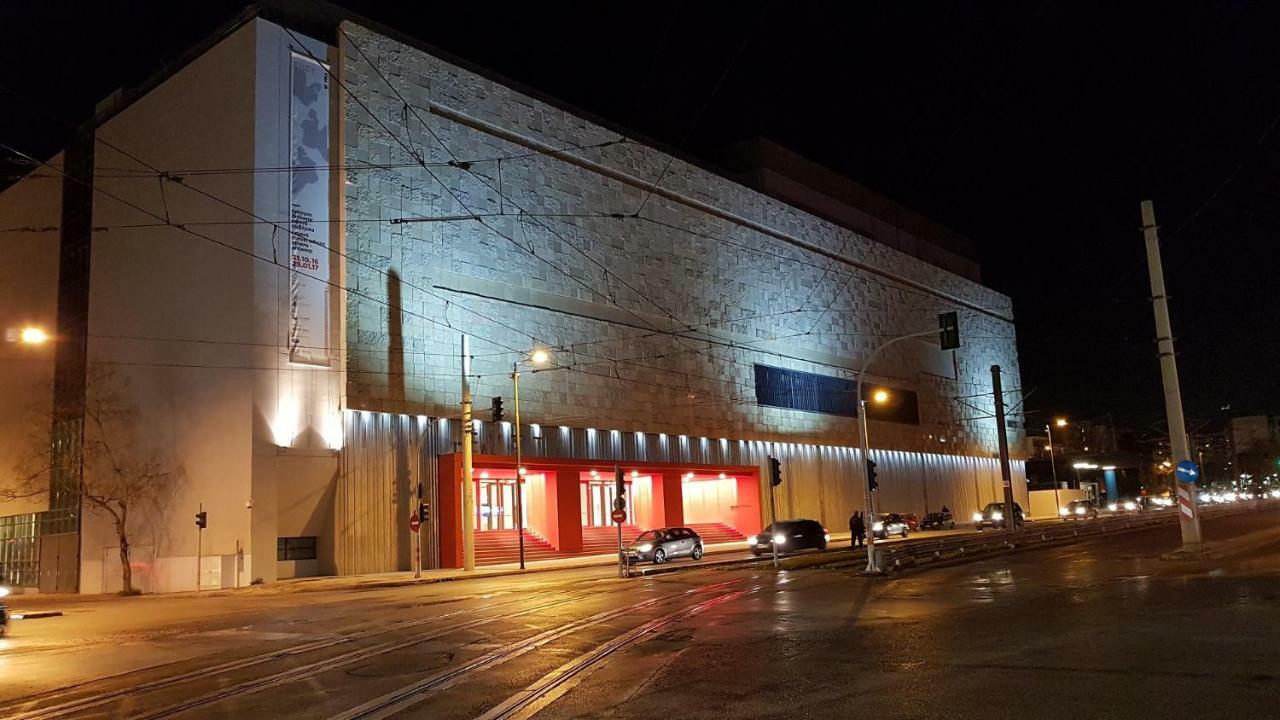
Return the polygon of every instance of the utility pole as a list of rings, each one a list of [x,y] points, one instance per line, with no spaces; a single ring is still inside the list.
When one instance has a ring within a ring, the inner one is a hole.
[[[475,537],[476,503],[472,452],[474,428],[472,414],[472,399],[470,383],[471,361],[468,336],[463,335],[461,339],[462,394],[463,452],[463,570],[472,572],[475,568]]]
[[[515,505],[518,545],[519,569],[525,570],[525,544],[523,534],[523,512],[522,499],[523,479],[520,417],[518,361],[513,363],[512,379],[513,383],[514,431],[516,468]]]
[[[414,514],[418,517],[418,529],[412,532],[413,538],[414,562],[414,579],[420,579],[422,566],[422,549],[421,524],[423,519],[421,514],[423,499],[423,486],[420,480],[416,487],[416,502],[413,509]]]
[[[203,531],[207,522],[205,513],[203,510],[203,504],[199,503],[198,507],[197,522],[198,533],[197,554],[197,581],[196,588],[197,592],[201,592],[202,560],[202,541]]]
[[[1160,252],[1158,233],[1152,201],[1141,201],[1141,212],[1155,319],[1157,347],[1160,361],[1167,420],[1174,465],[1182,461],[1191,459],[1182,407],[1174,347]],[[1183,550],[1193,552],[1200,550],[1202,539],[1194,483],[1176,482]]]
[[[1047,433],[1052,475],[1054,485],[1055,503],[1055,512],[1060,516],[1061,510],[1059,495],[1059,484],[1056,472],[1056,462],[1054,456],[1053,442],[1051,425],[1046,423],[1045,427]]]
[[[999,450],[1001,473],[1004,493],[1005,515],[1005,528],[1009,531],[1016,529],[1016,516],[1014,512],[1014,498],[1012,486],[1011,474],[1001,376],[1001,369],[999,365],[992,365],[991,369],[994,404]]]

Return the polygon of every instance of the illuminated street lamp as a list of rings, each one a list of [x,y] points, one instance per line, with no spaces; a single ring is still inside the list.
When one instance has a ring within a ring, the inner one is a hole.
[[[1061,512],[1059,496],[1059,484],[1056,473],[1056,463],[1054,459],[1054,454],[1052,432],[1050,425],[1046,424],[1045,428],[1048,436],[1048,447],[1051,463],[1051,468],[1054,486],[1055,498],[1055,512]],[[1066,418],[1059,417],[1055,419],[1054,423],[1058,428],[1066,427],[1068,423]]]
[[[19,333],[19,342],[28,345],[42,345],[50,339],[48,333],[40,327],[29,326],[21,329]]]
[[[525,569],[525,548],[523,534],[523,506],[522,493],[525,471],[522,465],[522,456],[520,414],[519,393],[519,368],[521,361],[517,360],[513,365],[511,376],[513,383],[514,437],[515,441],[516,476],[515,495],[519,557],[519,569]],[[542,349],[536,349],[527,355],[524,362],[540,365],[546,363],[549,359],[548,353]]]
[[[891,396],[887,390],[882,388],[874,391],[871,399],[877,404],[884,404],[888,402]]]

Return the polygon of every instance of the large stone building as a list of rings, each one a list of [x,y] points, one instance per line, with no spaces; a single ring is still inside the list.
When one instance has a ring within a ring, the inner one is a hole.
[[[51,590],[108,591],[120,588],[118,535],[80,491],[93,471],[92,407],[106,397],[132,413],[130,449],[174,471],[129,522],[134,582],[150,592],[235,585],[299,575],[391,571],[411,566],[408,518],[419,491],[433,509],[423,534],[426,566],[462,563],[462,526],[475,525],[480,562],[511,560],[518,494],[531,557],[607,551],[615,467],[625,472],[629,526],[697,525],[714,540],[741,537],[770,521],[766,457],[780,458],[785,482],[773,492],[780,517],[815,517],[835,530],[862,501],[854,390],[857,373],[879,345],[937,327],[939,312],[959,312],[963,345],[944,352],[934,335],[894,342],[869,366],[867,389],[888,390],[888,402],[869,404],[881,509],[919,512],[945,505],[962,514],[1002,495],[989,368],[1001,365],[1009,406],[1021,400],[1011,301],[977,282],[977,263],[933,224],[792,155],[775,167],[718,172],[330,7],[301,18],[255,6],[158,78],[106,101],[65,150],[0,195],[0,224],[8,231],[0,271],[0,321],[4,328],[47,327],[52,343],[4,343],[0,387],[12,400],[0,413],[0,473],[33,455],[18,438],[35,408],[53,431],[33,453],[52,449],[47,494],[0,506],[0,534],[13,540],[0,562],[9,582]],[[475,513],[463,514],[461,396],[463,335],[469,341],[469,380],[475,399]],[[512,369],[517,367],[525,482],[515,483]],[[1024,499],[1022,428],[1010,423],[1014,489]],[[504,400],[505,420],[491,422],[494,397]],[[193,517],[206,511],[209,527],[198,534]]]

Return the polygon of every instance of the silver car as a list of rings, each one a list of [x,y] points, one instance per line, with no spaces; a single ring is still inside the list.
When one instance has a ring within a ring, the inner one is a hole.
[[[662,564],[676,557],[690,557],[694,560],[700,560],[703,556],[703,541],[696,532],[688,528],[662,528],[649,530],[641,534],[626,547],[627,556],[631,562],[651,561],[655,564]]]

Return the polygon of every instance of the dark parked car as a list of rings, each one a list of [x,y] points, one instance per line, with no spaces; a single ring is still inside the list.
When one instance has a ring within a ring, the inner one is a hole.
[[[980,530],[986,527],[997,528],[1005,528],[1008,521],[1005,517],[1005,504],[1001,502],[991,502],[981,512],[975,513],[973,517],[975,528]],[[1013,503],[1014,515],[1013,521],[1015,528],[1024,524],[1024,515],[1022,509],[1018,504]]]
[[[955,529],[956,523],[950,510],[942,512],[931,512],[927,514],[920,527],[925,530],[936,529]]]
[[[664,528],[648,530],[641,534],[625,548],[631,562],[651,561],[655,564],[662,564],[674,558],[687,556],[699,561],[703,555],[703,540],[693,529],[681,528]]]
[[[871,525],[871,531],[876,539],[885,539],[891,535],[899,535],[906,538],[910,529],[910,524],[907,518],[898,513],[887,513],[876,516]]]
[[[757,535],[749,537],[747,541],[754,555],[759,556],[772,553],[775,541],[779,555],[811,548],[825,550],[830,537],[828,531],[816,520],[785,520],[774,524],[767,526]]]
[[[1073,500],[1060,510],[1060,515],[1065,519],[1083,519],[1096,518],[1098,515],[1097,507],[1090,501],[1086,500]]]

